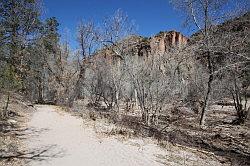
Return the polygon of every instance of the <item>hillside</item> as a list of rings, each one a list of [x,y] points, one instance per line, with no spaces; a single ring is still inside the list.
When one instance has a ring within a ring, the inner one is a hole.
[[[248,12],[244,14],[235,18],[229,20],[225,22],[214,27],[214,30],[213,35],[217,35],[227,33],[236,33],[246,31],[250,26],[250,12]],[[193,34],[190,39],[194,40],[199,40],[198,38],[200,34],[200,32],[197,32]]]

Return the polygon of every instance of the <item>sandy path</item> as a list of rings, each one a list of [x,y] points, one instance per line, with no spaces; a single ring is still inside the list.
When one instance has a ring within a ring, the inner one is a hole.
[[[30,161],[28,165],[35,166],[75,166],[146,166],[156,166],[162,165],[156,157],[158,155],[164,155],[164,150],[153,144],[146,145],[142,150],[137,146],[122,142],[114,138],[110,137],[101,138],[94,132],[93,127],[86,127],[82,119],[78,118],[67,113],[57,111],[53,106],[37,106],[37,110],[33,115],[28,125],[29,128],[36,132],[30,135],[26,143],[29,149],[43,149],[47,147],[51,147],[41,156],[46,156],[43,161],[34,160]]]
[[[113,126],[107,123],[103,123],[101,120],[95,121],[84,120],[75,116],[73,116],[52,106],[38,105],[37,108],[27,125],[29,129],[29,133],[25,143],[30,153],[36,149],[39,151],[44,151],[40,157],[29,161],[26,165],[37,166],[160,166],[164,165],[177,166],[187,165],[185,166],[198,166],[202,165],[213,166],[218,166],[222,165],[217,159],[199,152],[185,148],[181,148],[170,144],[164,149],[156,145],[156,142],[148,138],[136,138],[123,140],[119,137],[103,135],[99,133],[104,127],[113,129]]]

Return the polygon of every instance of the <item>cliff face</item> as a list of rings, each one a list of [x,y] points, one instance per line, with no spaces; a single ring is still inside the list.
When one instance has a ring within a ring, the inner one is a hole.
[[[154,36],[150,38],[144,38],[144,39],[139,41],[136,46],[135,48],[138,52],[138,56],[146,56],[158,54],[163,54],[171,50],[172,48],[177,47],[182,47],[188,44],[189,39],[183,35],[179,32],[173,31],[169,31],[167,32],[161,32]]]
[[[98,60],[104,59],[111,63],[115,61],[119,61],[123,58],[120,56],[132,56],[141,57],[144,59],[151,56],[157,55],[161,55],[169,51],[173,48],[177,47],[181,47],[187,45],[189,39],[183,35],[179,32],[173,31],[170,31],[166,32],[161,32],[154,36],[149,38],[147,38],[139,36],[131,36],[115,44],[118,46],[123,49],[122,50],[122,55],[117,55],[117,51],[113,51],[117,48],[110,46],[100,50],[89,59],[94,60],[100,59]]]
[[[188,41],[188,38],[183,35],[179,32],[174,31],[171,31],[167,32],[161,32],[155,36],[150,39],[151,54],[162,54],[169,51],[171,48],[176,47],[181,47],[186,45]]]

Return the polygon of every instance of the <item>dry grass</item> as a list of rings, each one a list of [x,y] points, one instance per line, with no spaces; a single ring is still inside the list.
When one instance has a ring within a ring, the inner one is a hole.
[[[165,114],[168,116],[162,116],[160,124],[157,126],[148,127],[143,125],[137,116],[130,116],[130,112],[123,116],[122,120],[117,121],[115,117],[112,113],[100,111],[90,108],[86,108],[82,109],[84,104],[80,106],[75,110],[83,110],[84,114],[98,124],[100,120],[107,122],[107,127],[102,124],[102,129],[98,128],[97,132],[110,136],[119,136],[127,139],[136,136],[141,136],[145,137],[152,136],[158,141],[158,145],[166,149],[168,149],[169,144],[179,145],[187,149],[193,153],[201,154],[201,160],[206,160],[202,158],[209,158],[213,161],[214,160],[218,161],[224,165],[228,165],[229,162],[232,165],[248,165],[249,161],[250,143],[249,144],[250,136],[250,132],[249,127],[245,125],[241,126],[235,126],[228,123],[235,118],[235,112],[227,106],[223,107],[217,106],[210,107],[207,116],[207,127],[201,128],[198,124],[198,114],[193,113],[188,110],[188,113],[183,109],[177,112],[170,110]],[[187,161],[189,157],[184,155],[182,158],[186,158]],[[201,163],[201,161],[196,161],[197,163]],[[185,164],[184,160],[181,164]],[[193,165],[197,165],[194,162]]]
[[[7,159],[5,159],[1,158],[1,156],[10,156],[17,153],[17,152],[22,151],[25,149],[24,145],[22,144],[21,137],[25,128],[25,121],[27,120],[25,114],[28,114],[32,109],[31,107],[27,106],[28,104],[20,95],[12,93],[10,97],[10,101],[8,109],[8,116],[0,120],[0,162],[0,166],[19,166],[24,164],[23,160],[14,157]],[[2,109],[5,105],[7,96],[3,91],[0,95],[0,106],[2,112]]]

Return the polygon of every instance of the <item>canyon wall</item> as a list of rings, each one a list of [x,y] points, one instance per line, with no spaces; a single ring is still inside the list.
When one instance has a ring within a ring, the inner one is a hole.
[[[188,38],[183,35],[179,32],[174,31],[171,31],[167,32],[161,32],[158,34],[154,36],[150,39],[150,44],[151,52],[152,56],[154,54],[162,54],[169,51],[171,49],[175,47],[181,47],[186,45],[188,41]]]
[[[189,39],[179,32],[173,31],[169,31],[167,32],[161,32],[154,36],[153,37],[147,38],[140,36],[133,35],[117,43],[115,47],[113,46],[107,47],[98,51],[95,55],[91,56],[91,60],[104,59],[105,59],[109,62],[114,64],[114,61],[120,61],[122,58],[122,56],[134,56],[137,58],[142,59],[146,59],[151,56],[158,55],[163,55],[163,54],[168,52],[175,48],[180,48],[188,44]],[[117,46],[122,49],[122,55],[117,55],[117,52],[113,50],[115,50]]]

